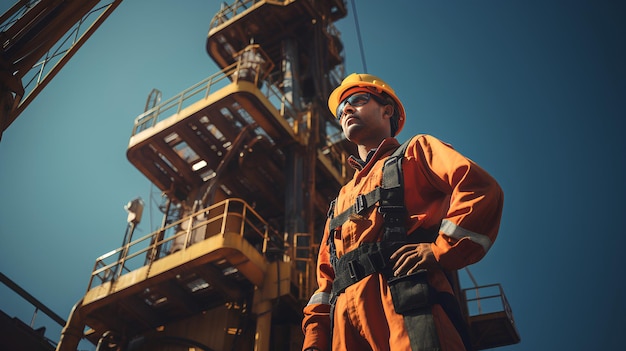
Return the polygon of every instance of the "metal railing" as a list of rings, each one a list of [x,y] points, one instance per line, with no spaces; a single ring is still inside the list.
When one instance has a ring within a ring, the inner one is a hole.
[[[175,96],[159,104],[138,116],[135,120],[132,135],[135,135],[142,131],[155,126],[158,122],[181,112],[181,110],[200,100],[208,98],[210,94],[220,89],[225,87],[234,80],[241,79],[239,72],[247,69],[245,61],[238,61],[186,89]],[[290,125],[294,130],[298,120],[298,115],[292,103],[280,89],[276,84],[264,79],[264,72],[257,70],[251,80],[265,84],[258,84],[259,90]]]
[[[210,29],[217,27],[228,21],[239,14],[247,10],[255,4],[263,0],[236,0],[230,5],[223,1],[220,11],[212,18],[210,25]],[[266,3],[278,5],[284,5],[290,2],[290,0],[265,0]],[[344,8],[346,5],[346,0],[335,0],[338,7],[340,3]]]
[[[212,18],[209,29],[212,29],[228,21],[234,17],[238,14],[247,10],[253,5],[262,0],[235,0],[230,6],[226,2],[222,2],[221,10]]]
[[[97,258],[89,282],[88,290],[109,281],[116,280],[117,276],[140,268],[175,252],[182,251],[193,245],[216,235],[223,235],[227,233],[235,233],[241,236],[257,249],[264,257],[270,248],[282,249],[283,241],[279,234],[252,208],[244,200],[232,198],[223,201],[189,215],[165,226],[154,232],[132,241],[125,245]]]
[[[195,84],[176,95],[146,111],[140,115],[135,120],[132,135],[135,135],[140,132],[153,126],[165,116],[168,117],[178,113],[185,107],[192,103],[208,97],[210,93],[231,83],[228,79],[228,74],[235,70],[237,63],[229,66],[223,70],[212,75]]]
[[[500,284],[490,284],[492,285],[479,286],[463,289],[463,295],[467,305],[468,317],[469,317],[499,312],[505,312],[508,318],[513,322],[513,314],[507,299]]]
[[[292,275],[291,280],[298,288],[298,299],[304,301],[309,299],[316,287],[316,269],[317,253],[319,249],[319,245],[313,243],[313,235],[306,233],[296,233],[293,237],[293,244],[290,250],[289,256],[294,263],[295,269],[292,270]]]
[[[34,312],[31,321],[30,326],[32,329],[39,310],[45,314],[52,320],[62,327],[65,326],[66,322],[65,320],[36,298],[0,271],[0,282],[7,286],[10,289],[34,307]]]
[[[249,6],[260,0],[238,0],[229,6],[226,2],[222,2],[221,8],[219,12],[215,15],[211,21],[209,28],[211,29],[220,25],[226,22],[237,15],[240,12],[247,10]]]

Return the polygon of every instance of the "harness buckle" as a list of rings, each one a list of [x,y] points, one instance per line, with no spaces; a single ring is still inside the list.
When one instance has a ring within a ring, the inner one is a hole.
[[[387,205],[383,206],[379,206],[378,208],[378,210],[380,213],[397,212],[395,213],[399,212],[404,211],[405,207],[403,206],[398,206]]]
[[[399,214],[405,211],[405,207],[403,206],[398,206],[386,205],[384,206],[379,206],[378,208],[378,212],[385,216],[389,214]]]
[[[378,209],[379,213],[381,213],[386,223],[387,227],[392,227],[399,226],[404,220],[404,215],[406,212],[405,206],[394,206],[388,205],[386,206],[380,206]]]
[[[352,261],[348,261],[347,264],[351,280],[352,279],[357,279],[357,272],[356,268],[354,264],[354,260],[350,260]]]
[[[367,207],[367,202],[365,196],[362,194],[361,194],[356,197],[354,205],[353,204],[355,213],[361,215],[363,210],[365,210]]]

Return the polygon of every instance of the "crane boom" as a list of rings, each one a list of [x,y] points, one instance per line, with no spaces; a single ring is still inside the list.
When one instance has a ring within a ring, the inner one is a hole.
[[[117,7],[122,0],[105,1],[97,0],[20,0],[0,17],[0,40],[3,44],[0,59],[0,140],[4,132],[64,66]]]

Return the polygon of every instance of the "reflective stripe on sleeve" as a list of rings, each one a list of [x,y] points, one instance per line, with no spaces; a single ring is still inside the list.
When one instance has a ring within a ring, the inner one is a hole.
[[[488,236],[470,231],[459,226],[448,220],[443,220],[440,229],[443,233],[449,236],[458,240],[467,237],[472,241],[482,246],[485,252],[488,252],[492,244],[492,242]]]
[[[320,292],[316,292],[318,293],[313,294],[309,301],[307,305],[320,304],[324,304],[329,305],[330,303],[330,293]]]

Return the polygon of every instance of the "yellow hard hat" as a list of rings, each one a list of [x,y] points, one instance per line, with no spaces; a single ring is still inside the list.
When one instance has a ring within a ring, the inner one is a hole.
[[[394,90],[385,82],[381,79],[373,75],[352,73],[344,79],[340,85],[330,94],[328,101],[328,106],[332,114],[336,117],[336,110],[344,93],[349,89],[355,87],[365,87],[372,88],[379,93],[384,92],[395,101],[396,106],[399,118],[396,134],[399,133],[404,125],[406,116],[403,104],[401,102],[396,95]]]

